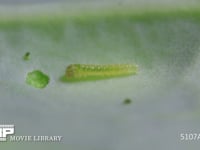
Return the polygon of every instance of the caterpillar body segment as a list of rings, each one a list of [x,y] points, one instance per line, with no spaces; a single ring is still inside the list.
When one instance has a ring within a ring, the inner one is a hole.
[[[67,80],[94,80],[107,78],[123,76],[133,75],[137,73],[138,69],[137,65],[125,64],[119,64],[101,65],[83,64],[72,64],[68,66],[66,70],[66,76]]]

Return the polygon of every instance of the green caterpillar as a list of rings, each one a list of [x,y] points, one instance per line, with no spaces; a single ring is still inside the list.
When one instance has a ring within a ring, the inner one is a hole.
[[[122,76],[133,75],[137,73],[138,69],[137,65],[123,64],[118,64],[104,65],[100,65],[82,64],[72,64],[68,66],[66,70],[66,76],[67,80],[71,81],[84,80],[94,80],[107,78],[116,77]]]

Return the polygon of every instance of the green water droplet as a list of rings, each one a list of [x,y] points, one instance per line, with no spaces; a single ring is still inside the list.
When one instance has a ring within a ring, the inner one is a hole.
[[[28,73],[26,79],[26,83],[36,88],[42,88],[46,87],[49,82],[49,78],[48,75],[45,74],[39,70],[35,70],[33,71]]]

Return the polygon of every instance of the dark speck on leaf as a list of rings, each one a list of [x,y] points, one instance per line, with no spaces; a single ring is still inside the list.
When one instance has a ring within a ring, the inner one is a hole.
[[[130,104],[131,104],[132,100],[128,98],[126,98],[123,103],[123,104],[127,104],[125,105]]]
[[[25,60],[29,60],[30,58],[30,52],[26,52],[23,58]]]

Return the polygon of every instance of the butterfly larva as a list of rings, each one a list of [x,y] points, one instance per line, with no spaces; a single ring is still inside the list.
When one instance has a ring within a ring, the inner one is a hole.
[[[122,76],[131,75],[136,74],[138,69],[137,65],[123,64],[102,65],[100,65],[82,64],[72,64],[68,66],[66,72],[66,76],[67,80],[89,80],[106,78]]]

